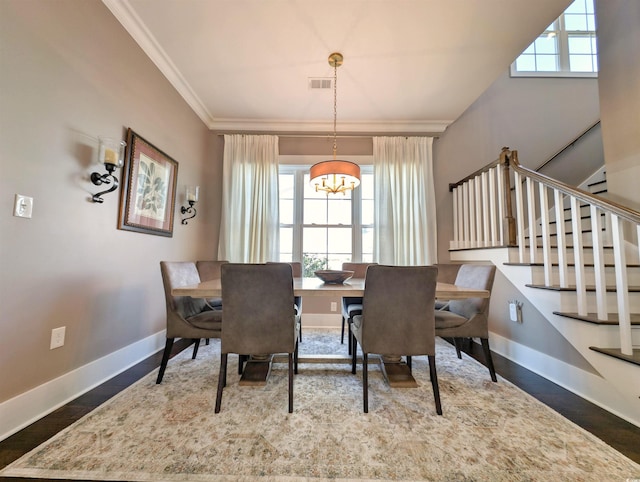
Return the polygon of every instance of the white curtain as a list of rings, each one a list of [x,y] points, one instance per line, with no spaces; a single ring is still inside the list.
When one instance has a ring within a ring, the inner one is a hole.
[[[375,222],[374,259],[381,264],[398,265],[428,265],[437,263],[437,237],[436,214],[432,159],[433,138],[425,137],[374,137]]]
[[[278,137],[266,135],[224,135],[224,143],[222,212],[218,255],[219,259],[233,262],[260,263],[277,260],[279,251],[279,230],[278,161]]]

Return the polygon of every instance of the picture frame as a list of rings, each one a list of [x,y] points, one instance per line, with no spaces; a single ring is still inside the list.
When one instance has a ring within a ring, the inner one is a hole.
[[[125,160],[118,226],[119,229],[161,236],[172,237],[174,220],[178,166],[178,162],[159,149],[129,128],[127,132],[127,152]]]

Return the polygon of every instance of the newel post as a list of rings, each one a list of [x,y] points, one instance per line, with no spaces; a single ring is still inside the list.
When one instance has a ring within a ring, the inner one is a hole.
[[[510,175],[510,160],[512,157],[517,160],[517,151],[510,151],[508,147],[503,147],[500,156],[500,164],[503,165],[504,189],[503,195],[505,208],[503,228],[503,236],[509,246],[516,246],[516,224],[513,215]]]

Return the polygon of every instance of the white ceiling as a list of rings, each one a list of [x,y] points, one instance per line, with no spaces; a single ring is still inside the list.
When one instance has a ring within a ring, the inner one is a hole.
[[[440,132],[461,115],[535,38],[564,10],[571,0],[102,0],[205,123],[213,130],[251,130],[313,132],[333,132],[333,90],[309,90],[308,78],[333,78],[333,69],[328,63],[328,55],[335,51],[344,54],[344,65],[338,68],[338,132]]]

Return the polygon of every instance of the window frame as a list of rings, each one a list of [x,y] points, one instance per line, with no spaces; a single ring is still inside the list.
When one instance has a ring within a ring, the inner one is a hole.
[[[510,66],[510,77],[564,78],[598,78],[598,59],[597,44],[595,53],[589,54],[595,61],[595,71],[591,72],[575,71],[570,70],[570,60],[569,37],[585,37],[597,41],[597,35],[594,24],[594,30],[574,31],[575,30],[568,31],[565,27],[565,14],[571,8],[573,2],[561,15],[550,24],[548,28],[537,37],[525,50],[527,50],[540,38],[552,35],[556,40],[558,71],[521,71],[517,70],[517,62],[524,53],[524,50]],[[595,22],[595,10],[591,13],[586,8],[586,14],[593,13]]]
[[[304,225],[304,177],[309,171],[311,166],[320,160],[326,160],[326,156],[305,156],[297,156],[297,160],[305,162],[294,164],[283,161],[282,156],[279,165],[279,174],[293,174],[294,178],[293,225],[280,222],[279,228],[292,228],[292,261],[303,262],[303,235],[305,227],[332,228],[333,224],[319,225]],[[376,228],[372,225],[362,225],[362,204],[361,187],[357,187],[351,194],[351,235],[352,239],[351,262],[362,262],[362,244],[363,238],[362,234],[363,228]],[[373,174],[372,156],[354,156],[360,158],[355,161],[351,155],[349,159],[360,164],[361,174]],[[283,251],[279,248],[279,255]],[[319,159],[309,159],[315,157]]]

